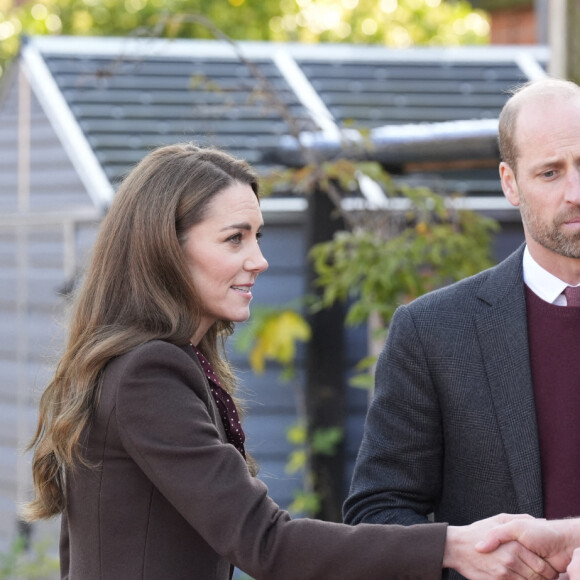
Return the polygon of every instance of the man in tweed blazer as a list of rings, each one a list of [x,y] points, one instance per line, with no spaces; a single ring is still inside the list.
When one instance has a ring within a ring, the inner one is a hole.
[[[369,411],[344,516],[346,522],[413,524],[433,520],[463,525],[500,512],[527,513],[537,517],[563,517],[580,514],[580,418],[580,361],[577,330],[580,326],[580,308],[565,308],[564,288],[580,284],[580,87],[566,81],[547,79],[530,83],[511,96],[500,117],[500,173],[504,194],[521,212],[526,244],[497,266],[448,287],[423,296],[396,311],[376,371],[376,393]]]

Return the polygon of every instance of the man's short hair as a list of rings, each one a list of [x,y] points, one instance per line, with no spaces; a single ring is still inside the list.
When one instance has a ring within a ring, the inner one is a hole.
[[[501,160],[510,166],[515,175],[517,175],[517,162],[519,153],[517,147],[517,118],[524,103],[539,98],[561,97],[565,98],[580,97],[580,86],[570,81],[548,77],[543,79],[532,81],[519,86],[510,91],[511,96],[504,106],[499,117],[498,141]]]

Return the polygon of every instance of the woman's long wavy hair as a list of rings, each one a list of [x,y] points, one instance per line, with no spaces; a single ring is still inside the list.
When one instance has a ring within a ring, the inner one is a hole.
[[[24,508],[22,517],[32,520],[57,516],[65,507],[65,471],[78,463],[86,465],[81,452],[82,436],[89,427],[99,400],[102,371],[111,359],[153,339],[161,339],[177,345],[186,345],[194,335],[200,319],[200,308],[182,249],[189,229],[204,219],[210,201],[225,188],[237,182],[250,185],[258,197],[258,177],[246,163],[218,150],[201,148],[191,144],[179,144],[159,148],[148,155],[130,172],[120,187],[99,231],[92,258],[83,283],[74,301],[67,344],[54,376],[40,400],[37,430],[29,448],[34,450],[32,466],[35,496]],[[232,395],[235,389],[235,378],[224,352],[224,340],[234,330],[231,321],[218,321],[206,333],[199,346],[216,370],[225,389]]]

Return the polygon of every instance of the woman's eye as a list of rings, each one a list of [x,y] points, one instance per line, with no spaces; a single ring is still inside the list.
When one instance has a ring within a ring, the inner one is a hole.
[[[238,243],[240,243],[242,239],[242,235],[241,233],[237,233],[228,238],[228,241],[230,241],[237,244]]]

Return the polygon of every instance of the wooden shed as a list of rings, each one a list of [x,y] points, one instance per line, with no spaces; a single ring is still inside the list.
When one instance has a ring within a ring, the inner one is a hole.
[[[16,533],[16,503],[24,499],[30,487],[29,458],[21,453],[35,426],[37,396],[45,385],[62,344],[67,295],[90,250],[99,223],[123,175],[153,147],[184,140],[221,147],[247,160],[263,173],[295,159],[296,148],[287,122],[250,69],[254,66],[294,118],[299,130],[323,148],[337,148],[342,130],[371,132],[377,139],[377,158],[397,173],[397,179],[430,186],[439,192],[463,192],[466,205],[499,218],[503,226],[497,240],[498,259],[523,240],[518,214],[502,197],[497,171],[498,155],[495,139],[497,116],[512,86],[544,75],[548,57],[546,47],[421,48],[404,50],[344,45],[302,45],[241,42],[235,46],[216,41],[61,37],[34,37],[25,40],[20,54],[0,86],[0,553]],[[262,466],[261,475],[280,506],[288,505],[299,482],[283,470],[289,449],[284,430],[295,421],[294,388],[280,382],[276,367],[254,377],[244,356],[232,348],[231,356],[240,372],[250,410],[246,423],[249,446]],[[278,196],[261,202],[267,228],[263,248],[271,266],[255,290],[255,305],[284,305],[303,296],[305,289],[305,198]],[[350,463],[344,474],[345,490],[361,437],[366,405],[366,393],[348,388],[347,451]],[[364,328],[345,331],[348,356],[342,364],[345,378],[367,349]],[[297,384],[304,381],[303,360],[299,358]],[[54,533],[56,524],[45,527]]]

